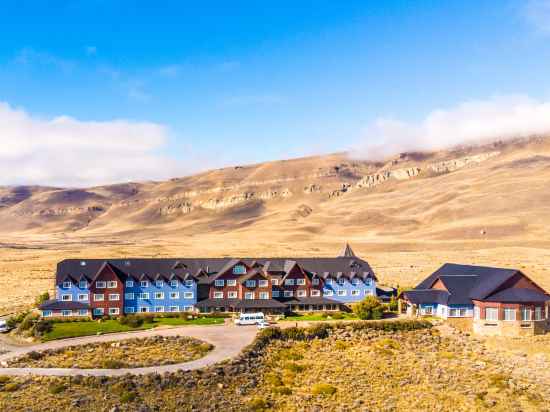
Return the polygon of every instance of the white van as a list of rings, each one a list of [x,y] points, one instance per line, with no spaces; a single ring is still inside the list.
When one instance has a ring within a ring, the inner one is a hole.
[[[4,320],[0,320],[0,333],[5,333],[9,332],[10,328],[8,326],[6,321]]]
[[[238,318],[235,319],[235,324],[238,325],[253,325],[261,323],[265,321],[265,317],[263,313],[259,312],[260,313],[241,313]]]

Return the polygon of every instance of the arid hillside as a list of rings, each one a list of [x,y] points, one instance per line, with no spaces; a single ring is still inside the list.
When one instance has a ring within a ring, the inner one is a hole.
[[[445,261],[498,265],[523,268],[545,286],[550,287],[550,275],[545,271],[549,256],[550,188],[550,139],[534,138],[433,153],[404,153],[378,163],[356,160],[344,153],[220,169],[164,182],[131,183],[82,189],[31,187],[0,188],[0,281],[10,302],[0,302],[0,306],[28,302],[36,292],[50,287],[56,261],[66,257],[82,256],[259,255],[334,255],[347,240],[357,253],[369,260],[381,279],[387,283],[412,284]],[[16,290],[21,278],[32,280],[26,291]]]

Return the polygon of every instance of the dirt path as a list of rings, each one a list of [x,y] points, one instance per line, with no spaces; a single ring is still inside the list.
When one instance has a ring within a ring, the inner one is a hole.
[[[154,336],[187,336],[207,342],[213,345],[214,349],[201,359],[179,364],[139,368],[107,369],[42,368],[0,368],[0,375],[21,376],[29,375],[48,376],[75,376],[79,375],[94,376],[119,376],[127,374],[141,375],[152,373],[164,373],[198,369],[209,366],[238,355],[244,347],[252,342],[257,333],[257,328],[253,326],[242,327],[244,326],[225,325],[221,326],[189,326],[161,329],[153,329],[141,331],[82,337],[54,341],[23,347],[15,348],[8,353],[0,355],[0,363],[25,354],[32,351],[42,351],[50,349],[58,349],[70,346],[83,345],[99,342],[109,342],[137,338],[144,338]]]

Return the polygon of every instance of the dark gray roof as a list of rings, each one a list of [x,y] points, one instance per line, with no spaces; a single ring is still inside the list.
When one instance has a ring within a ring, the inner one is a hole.
[[[426,304],[435,303],[447,305],[450,294],[444,290],[434,289],[414,289],[409,291],[403,292],[403,294],[407,300],[414,304]]]
[[[522,288],[508,288],[491,295],[484,300],[486,301],[493,302],[512,302],[516,303],[520,302],[525,303],[534,302],[545,302],[550,300],[550,296],[535,290]]]
[[[42,303],[39,307],[39,309],[44,310],[71,310],[86,309],[90,309],[89,305],[81,302],[73,301],[65,301],[49,300]]]
[[[467,275],[465,276],[441,276],[440,278],[450,294],[447,304],[472,304],[471,298],[469,296],[471,289],[476,285],[479,280],[478,276]]]
[[[173,273],[179,277],[194,276],[198,277],[202,283],[212,282],[217,274],[227,270],[237,263],[241,261],[248,265],[254,262],[264,266],[264,270],[270,272],[283,272],[295,262],[308,273],[317,273],[321,278],[327,274],[333,275],[339,272],[345,277],[352,277],[354,272],[359,276],[369,276],[376,280],[375,275],[367,262],[357,257],[339,257],[333,258],[322,257],[318,258],[162,258],[146,259],[142,258],[116,259],[70,259],[62,261],[57,264],[56,283],[61,284],[68,276],[76,280],[83,276],[89,279],[93,279],[103,265],[107,262],[123,281],[129,277],[139,279],[144,275],[153,280],[157,274],[168,281]],[[200,277],[198,275],[202,270],[207,276]]]

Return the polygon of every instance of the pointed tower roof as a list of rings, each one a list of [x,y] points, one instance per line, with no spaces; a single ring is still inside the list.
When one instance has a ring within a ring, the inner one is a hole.
[[[349,244],[350,243],[346,243],[345,247],[343,251],[340,255],[339,257],[356,257],[352,249]]]

